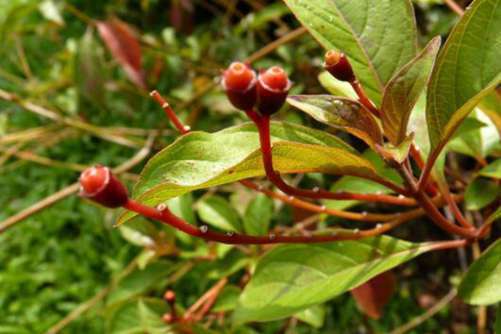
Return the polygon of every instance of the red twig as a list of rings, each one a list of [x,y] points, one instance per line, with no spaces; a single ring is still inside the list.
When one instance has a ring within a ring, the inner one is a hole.
[[[274,169],[273,165],[271,144],[270,131],[270,119],[268,115],[260,115],[253,111],[246,111],[249,116],[255,123],[258,129],[259,133],[264,168],[268,179],[282,191],[290,195],[294,196],[318,199],[355,200],[374,202],[381,202],[399,205],[416,205],[415,201],[411,199],[402,196],[398,197],[380,194],[363,194],[344,192],[332,192],[321,189],[310,190],[298,188],[288,185]],[[395,191],[402,193],[407,191],[389,182],[370,179],[374,181],[379,182]]]
[[[150,94],[150,96],[154,98],[154,99],[163,109],[169,119],[174,125],[181,134],[185,134],[189,132],[190,128],[186,126],[184,126],[177,116],[174,111],[166,100],[155,90],[153,90]]]
[[[354,81],[350,81],[350,83],[352,87],[357,95],[361,104],[365,106],[374,116],[379,117],[380,117],[380,112],[374,105],[368,97],[365,92],[365,91],[359,81],[355,79]]]
[[[271,234],[267,236],[254,236],[242,234],[224,233],[209,230],[208,226],[204,225],[199,228],[188,223],[175,215],[165,206],[158,208],[149,207],[132,200],[130,198],[123,208],[137,213],[145,217],[156,220],[171,226],[187,234],[209,241],[213,241],[228,244],[243,244],[247,245],[252,244],[269,244],[292,243],[322,243],[343,240],[357,240],[363,238],[380,235],[402,224],[405,220],[399,219],[388,223],[378,224],[375,228],[364,230],[353,230],[331,231],[329,235],[295,236],[284,236]]]

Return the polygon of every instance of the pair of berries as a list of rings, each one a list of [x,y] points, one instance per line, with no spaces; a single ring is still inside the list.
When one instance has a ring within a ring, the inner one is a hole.
[[[258,112],[264,115],[271,115],[278,111],[284,103],[291,85],[291,82],[288,77],[286,72],[280,66],[274,66],[262,72],[258,75],[251,67],[241,62],[234,62],[223,72],[222,85],[231,103],[238,109],[246,111],[256,108]],[[351,82],[355,82],[355,76],[352,68],[346,56],[342,53],[332,50],[327,52],[325,56],[324,67],[328,72],[339,80]]]
[[[223,72],[222,85],[231,103],[238,109],[246,111],[251,110],[255,107],[260,114],[269,115],[276,113],[281,108],[285,101],[289,90],[292,84],[288,77],[287,73],[280,66],[274,66],[264,71],[257,75],[255,71],[246,64],[239,62],[234,62]]]

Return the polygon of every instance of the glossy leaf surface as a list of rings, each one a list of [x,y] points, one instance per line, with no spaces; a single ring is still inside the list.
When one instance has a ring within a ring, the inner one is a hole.
[[[298,95],[287,98],[288,103],[311,116],[318,121],[333,127],[342,129],[362,139],[369,145],[373,147],[377,143],[382,143],[382,134],[378,124],[370,112],[358,102],[345,98],[326,95]]]
[[[454,132],[473,107],[501,81],[501,64],[499,57],[501,50],[501,0],[476,0],[468,9],[451,33],[438,57],[430,82],[427,99],[427,108],[426,115],[432,149],[441,148]]]
[[[424,244],[415,244],[385,236],[354,241],[345,241],[321,245],[286,245],[277,247],[265,255],[259,262],[253,277],[244,290],[235,313],[235,319],[237,323],[252,321],[266,321],[283,318],[314,305],[324,302],[365,282],[377,275],[413,258],[428,250],[428,246]]]
[[[416,32],[414,13],[411,3],[406,0],[380,0],[376,1],[364,0],[357,1],[349,0],[284,0],[294,14],[326,50],[335,49],[340,50],[347,55],[357,76],[375,103],[380,104],[384,86],[398,70],[415,56],[417,51]]]
[[[420,54],[409,63],[404,66],[390,81],[386,86],[384,92],[382,106],[382,122],[385,133],[391,142],[396,145],[401,143],[406,137],[407,133],[407,126],[411,112],[423,91],[429,79],[434,62],[440,46],[440,38],[436,37],[423,50]]]
[[[501,239],[493,244],[472,264],[461,283],[458,290],[460,297],[467,303],[475,305],[489,305],[501,301],[501,273]]]

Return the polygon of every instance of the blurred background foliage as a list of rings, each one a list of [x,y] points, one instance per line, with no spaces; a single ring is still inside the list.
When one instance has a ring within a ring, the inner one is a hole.
[[[119,0],[97,1],[73,0],[0,0],[0,89],[4,92],[0,105],[0,222],[74,182],[82,166],[97,163],[115,166],[126,161],[145,144],[154,128],[162,132],[154,141],[153,150],[158,150],[174,140],[175,135],[158,106],[148,97],[148,89],[157,89],[165,96],[185,123],[198,130],[215,131],[244,121],[244,117],[230,106],[216,83],[221,70],[235,59],[245,59],[261,48],[297,28],[298,24],[281,2],[258,0]],[[107,211],[72,195],[31,217],[0,235],[0,333],[44,333],[79,306],[90,309],[63,329],[63,333],[166,333],[170,330],[160,320],[167,307],[160,298],[167,287],[177,291],[179,307],[187,308],[223,277],[231,277],[213,309],[223,312],[231,310],[246,276],[243,268],[254,261],[256,253],[245,254],[232,247],[209,245],[144,221],[138,221],[119,229],[112,228],[117,212]],[[216,316],[203,320],[195,331],[202,333],[278,333],[306,333],[387,332],[415,317],[446,293],[451,269],[459,261],[457,256],[441,254],[439,259],[434,255],[398,269],[398,275],[405,278],[380,321],[369,320],[361,314],[348,294],[288,320],[231,329],[229,317]],[[219,188],[219,194],[197,192],[171,201],[172,209],[189,221],[219,222],[244,225],[246,229],[261,234],[262,224],[289,221],[301,214],[235,186]],[[323,51],[311,37],[303,34],[254,62],[257,68],[279,63],[291,74],[295,92],[324,92],[318,80]],[[422,45],[437,34],[445,36],[458,17],[438,0],[415,0],[415,7]],[[426,323],[418,331],[438,333],[440,328],[466,334],[473,317],[463,304],[452,304]],[[293,122],[312,123],[294,111],[277,116]],[[28,100],[50,111],[44,114],[23,106]],[[314,175],[302,181],[312,183],[326,182]],[[445,259],[451,264],[435,270]],[[421,234],[440,233],[432,228]],[[140,164],[130,172],[137,173],[142,169]],[[449,319],[453,308],[458,319]],[[426,274],[429,267],[434,267],[433,274]],[[404,231],[402,237],[412,238]],[[130,185],[135,176],[130,173]]]

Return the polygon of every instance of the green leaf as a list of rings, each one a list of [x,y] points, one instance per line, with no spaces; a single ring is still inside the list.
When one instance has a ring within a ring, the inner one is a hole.
[[[431,249],[429,244],[416,244],[385,236],[353,241],[345,241],[319,245],[303,244],[278,246],[265,255],[258,263],[255,272],[240,298],[239,303],[234,315],[236,323],[242,323],[252,321],[269,321],[286,317],[312,306],[326,301],[365,282],[378,274],[388,270],[417,256]]]
[[[438,57],[430,82],[427,99],[427,109],[426,113],[431,145],[433,150],[440,150],[474,106],[498,84],[501,78],[501,64],[499,57],[501,50],[501,0],[476,0],[471,5],[451,33]]]
[[[316,305],[299,312],[294,315],[294,317],[310,325],[315,328],[320,328],[323,326],[325,319],[325,312],[326,314],[325,306],[322,304]]]
[[[423,91],[429,79],[435,59],[440,47],[440,37],[436,37],[427,45],[419,55],[401,69],[390,81],[386,86],[384,92],[382,106],[382,122],[385,133],[393,144],[399,144],[407,137],[407,126],[411,112]]]
[[[343,176],[333,184],[330,190],[334,192],[339,191],[344,191],[358,193],[365,193],[369,194],[374,193],[379,193],[384,194],[391,193],[391,190],[380,184],[373,181],[351,176]],[[403,182],[398,173],[393,169],[388,167],[382,158],[372,150],[369,149],[364,152],[362,156],[373,164],[379,174],[392,181],[397,184],[401,185]],[[322,202],[329,208],[341,210],[351,207],[361,202],[353,200],[327,200]]]
[[[218,296],[216,301],[214,305],[211,310],[214,312],[225,312],[233,310],[236,307],[241,290],[238,286],[232,285],[227,285]]]
[[[396,145],[390,143],[386,143],[382,146],[377,145],[375,150],[380,153],[382,157],[388,160],[397,162],[398,164],[402,164],[409,154],[410,149],[414,139],[414,135],[412,132],[410,136],[405,137],[403,141]]]
[[[479,210],[483,208],[493,202],[499,196],[500,192],[499,185],[498,187],[495,183],[485,179],[477,178],[469,184],[466,190],[465,194],[465,198],[466,208],[469,210]]]
[[[369,111],[358,102],[345,98],[326,95],[298,95],[287,98],[288,103],[306,113],[318,121],[333,127],[342,129],[360,138],[373,148],[376,144],[382,142],[382,134],[378,123]]]
[[[331,95],[347,97],[353,99],[357,99],[358,97],[355,92],[351,86],[348,82],[338,80],[327,71],[324,71],[318,75],[318,79],[320,83]]]
[[[497,179],[501,179],[501,159],[496,159],[495,161],[484,167],[479,171],[479,175],[481,176],[493,178]]]
[[[105,332],[112,334],[142,334],[146,333],[151,334],[165,334],[176,333],[162,321],[162,316],[166,309],[166,305],[165,301],[158,299],[139,299],[137,300],[133,300],[123,305],[114,312],[108,323],[108,330]]]
[[[412,5],[408,0],[383,0],[373,1],[365,0],[361,1],[345,0],[284,0],[294,14],[325,49],[339,49],[347,55],[357,76],[365,88],[369,96],[378,106],[381,101],[382,92],[385,85],[401,67],[410,61],[416,55],[417,49],[415,20]]]
[[[478,106],[491,120],[495,125],[500,135],[501,135],[501,91],[498,87],[496,90],[484,97],[482,101],[480,102]]]
[[[108,297],[107,301],[107,305],[112,305],[139,295],[152,289],[156,285],[165,283],[164,279],[180,266],[169,261],[161,260],[148,265],[145,269],[135,271],[123,279]]]
[[[273,202],[270,198],[263,194],[259,194],[251,201],[246,209],[245,214],[243,221],[245,232],[252,235],[267,235],[269,227],[273,213]]]
[[[471,265],[461,283],[458,290],[459,295],[466,303],[474,305],[489,305],[501,301],[501,273],[501,238],[493,244]]]
[[[140,181],[134,186],[133,197],[144,204],[154,206],[164,202],[171,198],[196,190],[233,182],[247,178],[264,175],[258,136],[254,125],[246,124],[214,133],[192,132],[180,138],[160,152],[149,161],[141,173]],[[362,157],[338,138],[324,132],[290,124],[273,122],[272,129],[274,168],[281,173],[314,172],[321,172],[329,174],[348,174],[375,179],[380,178],[371,163]],[[135,216],[133,213],[125,213],[119,218],[118,225]]]
[[[202,200],[197,206],[197,210],[201,220],[208,224],[226,231],[241,232],[242,228],[241,227],[239,214],[230,204],[225,198],[218,196],[212,196]]]

